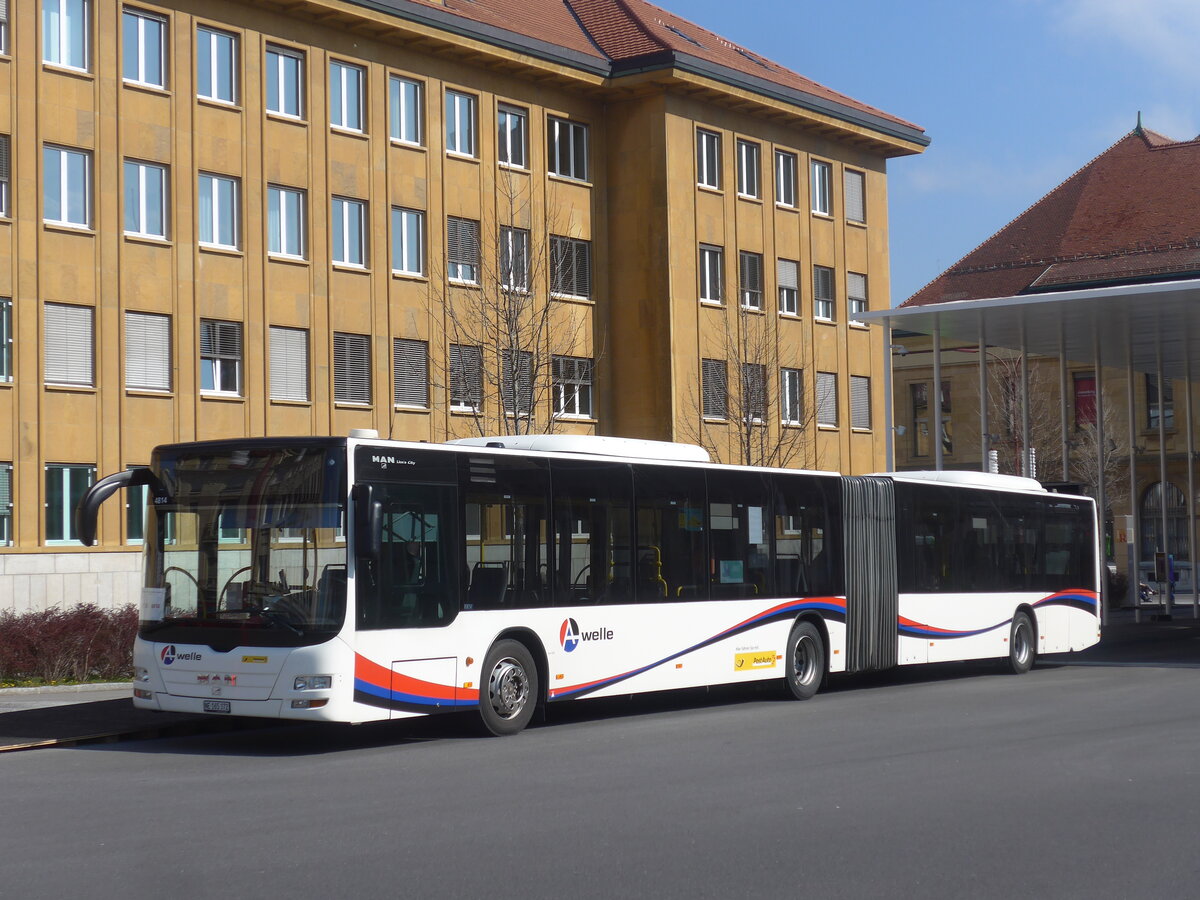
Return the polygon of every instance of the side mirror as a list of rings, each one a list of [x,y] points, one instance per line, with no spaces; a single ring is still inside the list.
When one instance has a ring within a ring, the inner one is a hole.
[[[75,526],[80,542],[85,546],[92,546],[96,542],[98,511],[103,502],[119,489],[134,486],[149,486],[156,502],[167,502],[169,498],[164,486],[148,467],[138,467],[119,472],[101,479],[91,486],[80,501],[75,511]]]
[[[355,558],[360,561],[373,562],[378,560],[382,551],[382,504],[375,499],[372,485],[358,484],[352,488],[351,497],[353,508]]]

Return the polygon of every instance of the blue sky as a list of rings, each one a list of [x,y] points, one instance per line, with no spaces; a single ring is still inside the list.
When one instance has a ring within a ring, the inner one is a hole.
[[[922,126],[933,141],[924,154],[892,160],[889,165],[890,243],[893,305],[897,305],[1134,127],[1140,109],[1144,126],[1178,140],[1195,138],[1200,127],[1200,0],[769,0],[656,0],[661,6],[825,85]]]

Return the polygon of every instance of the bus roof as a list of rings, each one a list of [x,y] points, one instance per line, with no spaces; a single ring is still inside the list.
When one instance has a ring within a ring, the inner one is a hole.
[[[936,482],[946,484],[961,485],[1012,491],[1023,491],[1037,493],[1047,493],[1046,489],[1036,479],[1012,475],[955,470],[943,470],[939,471],[917,471],[886,473],[879,473],[876,477],[887,477],[897,481]]]
[[[711,461],[707,451],[697,445],[650,440],[591,435],[541,434],[477,437],[451,440],[445,443],[501,449],[559,452],[683,462],[696,462],[707,463]]]

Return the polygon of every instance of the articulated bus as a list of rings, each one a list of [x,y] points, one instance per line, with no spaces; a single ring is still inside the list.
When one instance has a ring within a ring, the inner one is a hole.
[[[776,678],[795,699],[811,698],[828,675],[939,661],[996,658],[1017,674],[1030,670],[1038,653],[1079,650],[1097,642],[1100,569],[1095,508],[1090,498],[1047,493],[1036,481],[1006,476],[940,472],[861,476],[710,464],[700,448],[658,442],[552,435],[472,439],[442,444],[387,442],[366,431],[343,438],[270,438],[163,445],[148,466],[115,474],[94,484],[77,511],[81,541],[94,543],[100,504],[120,487],[140,490],[147,504],[139,631],[134,652],[134,704],[145,709],[357,723],[457,710],[475,710],[487,732],[512,735],[526,726],[542,703]]]

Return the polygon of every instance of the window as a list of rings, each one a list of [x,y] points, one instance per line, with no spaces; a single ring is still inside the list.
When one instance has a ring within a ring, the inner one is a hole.
[[[500,105],[497,114],[498,120],[497,149],[498,159],[500,163],[519,168],[527,168],[527,111],[519,108]]]
[[[500,268],[500,282],[503,289],[511,291],[526,292],[529,287],[528,271],[529,265],[529,231],[501,225],[500,232],[499,262]]]
[[[205,27],[197,27],[197,96],[204,99],[231,104],[237,102],[237,86],[236,75],[237,55],[236,36]]]
[[[704,418],[723,419],[727,417],[728,395],[728,388],[726,363],[722,360],[702,359],[702,413]]]
[[[816,385],[817,421],[818,426],[838,427],[837,373],[818,372]]]
[[[780,314],[795,316],[799,314],[798,272],[798,264],[795,260],[777,259],[778,301]]]
[[[370,335],[354,334],[334,332],[334,398],[337,403],[371,404],[371,396]]]
[[[588,163],[588,126],[550,116],[548,131],[548,162],[550,173],[577,180],[587,181],[589,176]]]
[[[12,499],[12,476],[13,468],[11,463],[0,463],[0,546],[11,546],[13,542],[12,513],[13,506]]]
[[[864,323],[858,320],[858,316],[868,311],[867,284],[867,277],[862,273],[847,273],[847,289],[848,311],[850,322],[855,325],[863,325]]]
[[[704,303],[721,304],[723,300],[723,249],[719,247],[701,244],[699,250],[700,254],[699,289],[700,301]]]
[[[74,522],[74,511],[84,494],[94,481],[95,471],[94,466],[49,464],[45,469],[45,538],[47,544],[64,544],[78,540]]]
[[[717,189],[721,188],[721,134],[697,128],[697,185]]]
[[[0,217],[7,217],[11,215],[10,197],[11,193],[11,140],[9,135],[0,133]]]
[[[308,375],[309,341],[308,331],[304,329],[276,326],[270,326],[270,396],[272,400],[307,402],[309,398],[309,379]]]
[[[43,14],[43,61],[50,64],[84,71],[88,71],[89,59],[90,3],[86,0],[42,0]]]
[[[830,163],[813,160],[811,166],[812,190],[812,212],[824,215],[831,215],[831,167]]]
[[[475,157],[475,96],[447,90],[445,97],[446,150],[450,153],[471,157]]]
[[[851,428],[855,429],[871,429],[870,377],[850,375]]]
[[[744,251],[739,251],[740,295],[742,308],[762,310],[763,276],[763,258],[761,254]]]
[[[592,397],[593,363],[592,359],[561,356],[554,356],[552,362],[553,396],[553,408],[555,416],[589,418],[593,415]]]
[[[502,401],[506,415],[525,417],[531,415],[533,402],[533,357],[532,352],[506,349],[501,352],[502,379]]]
[[[1076,372],[1073,379],[1074,391],[1074,412],[1076,428],[1095,425],[1097,421],[1096,398],[1096,377],[1094,372]]]
[[[304,70],[305,56],[302,52],[268,44],[266,51],[266,111],[279,115],[295,118],[302,118],[304,114]]]
[[[550,237],[551,264],[551,293],[562,296],[585,298],[591,298],[591,243],[587,241],[555,236]]]
[[[0,55],[8,55],[8,17],[7,6],[8,0],[3,0],[0,4]]]
[[[392,207],[392,272],[410,275],[422,275],[424,271],[423,263],[424,257],[424,213],[416,210]]]
[[[329,90],[330,124],[335,127],[358,132],[363,131],[363,93],[365,70],[358,66],[331,60],[329,67]]]
[[[46,145],[43,149],[44,206],[43,211],[44,221],[53,224],[85,228],[90,227],[91,197],[91,156],[88,152]]]
[[[912,408],[913,453],[915,457],[929,456],[932,452],[931,437],[931,415],[929,407],[929,383],[914,383],[909,386]],[[941,385],[942,403],[942,445],[944,454],[953,452],[952,434],[950,381],[943,381]]]
[[[130,160],[124,161],[125,222],[124,227],[125,234],[145,237],[166,239],[166,220],[167,172],[164,166]]]
[[[145,515],[148,496],[146,485],[130,485],[125,489],[126,525],[126,542],[132,544],[140,544],[144,542]]]
[[[781,420],[784,425],[801,425],[803,420],[803,389],[802,370],[793,368],[780,368],[780,384]]]
[[[1145,381],[1147,417],[1147,429],[1155,429],[1159,428],[1160,399],[1159,382],[1157,375],[1146,374]],[[1161,404],[1163,419],[1163,427],[1168,430],[1175,427],[1173,405],[1173,382],[1169,379],[1162,381]]]
[[[269,185],[267,194],[268,206],[268,250],[270,254],[298,259],[305,259],[305,191],[274,185]]]
[[[94,313],[91,307],[46,303],[44,310],[44,348],[45,384],[94,387]]]
[[[795,154],[776,150],[775,155],[775,199],[777,204],[792,208],[796,207],[796,182],[797,158]]]
[[[166,19],[142,10],[126,7],[122,16],[123,40],[123,78],[125,82],[149,87],[166,88]]]
[[[422,142],[423,98],[422,86],[420,82],[392,75],[389,80],[390,137],[394,140],[419,146]]]
[[[428,343],[424,341],[398,338],[393,340],[393,375],[394,401],[397,406],[424,408],[429,407],[428,372]]]
[[[746,422],[760,423],[765,419],[767,403],[766,376],[766,369],[765,365],[753,363],[742,363],[742,395],[743,415]]]
[[[200,382],[202,392],[238,396],[241,392],[242,342],[242,324],[233,322],[200,319]]]
[[[331,229],[332,251],[332,261],[336,264],[359,267],[365,266],[366,254],[365,239],[365,202],[347,198],[333,197],[332,202]]]
[[[835,306],[833,269],[828,267],[814,265],[813,270],[814,298],[814,314],[816,319],[833,322]]]
[[[479,221],[448,217],[448,242],[447,246],[448,256],[447,276],[450,280],[474,284],[478,283],[478,275],[480,255],[479,238]]]
[[[198,196],[198,235],[200,243],[207,246],[233,250],[238,249],[238,182],[234,178],[211,174],[200,174]]]
[[[858,223],[865,223],[865,176],[863,172],[846,169],[844,173],[844,192],[845,214],[848,221]]]
[[[756,143],[743,140],[737,140],[737,161],[738,191],[739,195],[757,198],[760,197],[760,172],[761,162],[760,157],[761,151],[760,146]]]
[[[172,360],[170,316],[126,311],[125,316],[125,386],[129,389],[170,392],[172,385],[171,376]]]
[[[0,297],[0,382],[11,382],[13,375],[13,341],[12,318],[12,298]]]
[[[482,348],[477,346],[452,345],[449,349],[450,383],[450,405],[452,409],[476,412],[482,408]]]

